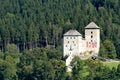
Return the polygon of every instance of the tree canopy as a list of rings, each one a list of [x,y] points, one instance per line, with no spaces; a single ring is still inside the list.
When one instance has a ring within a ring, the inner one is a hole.
[[[93,21],[100,27],[101,31],[101,40],[102,44],[106,39],[110,39],[115,47],[117,55],[119,58],[120,40],[120,24],[119,20],[120,14],[120,10],[119,6],[120,2],[119,0],[73,0],[43,0],[33,0],[35,1],[27,0],[14,0],[16,1],[7,0],[1,1],[0,6],[0,49],[4,52],[6,47],[9,43],[13,43],[17,45],[20,49],[20,51],[22,51],[26,49],[32,49],[38,47],[47,47],[51,45],[55,47],[57,47],[61,45],[62,35],[69,29],[76,29],[82,33],[84,36],[84,28],[89,22]]]

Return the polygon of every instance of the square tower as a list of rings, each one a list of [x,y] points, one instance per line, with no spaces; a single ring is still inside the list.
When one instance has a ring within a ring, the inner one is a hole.
[[[67,57],[66,61],[67,71],[71,71],[72,69],[70,65],[70,63],[74,57],[74,56],[78,56],[79,55],[79,51],[80,53],[82,49],[78,48],[82,46],[82,37],[80,33],[78,31],[74,30],[70,30],[64,34],[63,41],[63,57],[64,57],[68,56]]]
[[[78,48],[80,47],[82,42],[81,43],[82,37],[81,35],[78,31],[74,30],[70,30],[64,34],[63,41],[63,57],[71,55],[76,55],[77,57],[77,53],[79,53],[81,49]]]
[[[86,50],[90,52],[93,52],[94,54],[94,55],[98,56],[100,45],[100,28],[93,22],[92,22],[85,27],[85,32],[86,46]]]

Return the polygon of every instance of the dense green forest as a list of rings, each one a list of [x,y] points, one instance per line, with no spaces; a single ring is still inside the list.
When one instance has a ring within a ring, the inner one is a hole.
[[[98,61],[90,60],[83,61],[78,58],[75,59],[71,65],[75,67],[73,67],[73,72],[69,74],[70,73],[66,73],[65,61],[62,58],[62,38],[64,33],[70,29],[75,29],[82,33],[83,37],[84,35],[84,27],[93,20],[100,28],[101,30],[101,41],[100,56],[107,58],[115,58],[119,59],[120,57],[120,0],[0,0],[0,50],[1,48],[0,55],[0,80],[118,80],[120,75],[120,64],[117,69],[115,68],[114,67],[111,71],[108,67],[103,66],[103,64]],[[78,64],[74,65],[74,61],[78,61]],[[48,48],[52,46],[54,48]]]
[[[120,51],[120,24],[120,1],[118,0],[13,0],[1,0],[0,3],[0,47],[2,51],[4,51],[7,44],[9,43],[13,43],[20,47],[20,51],[22,51],[26,49],[32,49],[36,47],[44,47],[49,45],[53,45],[56,47],[61,46],[62,38],[63,35],[67,30],[72,29],[76,29],[84,35],[84,27],[93,20],[101,29],[101,42],[102,42],[107,39],[111,40],[114,45],[118,55],[119,57]]]

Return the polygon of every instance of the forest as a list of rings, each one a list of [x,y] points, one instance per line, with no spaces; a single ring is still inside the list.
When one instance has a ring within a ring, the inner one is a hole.
[[[108,69],[107,67],[103,66],[103,64],[98,61],[89,60],[83,61],[77,58],[76,57],[75,61],[78,61],[78,65],[70,64],[74,66],[73,69],[73,72],[69,74],[70,73],[66,73],[65,61],[62,57],[62,42],[63,34],[70,29],[75,29],[79,31],[83,36],[84,38],[84,27],[92,21],[96,23],[100,28],[100,35],[101,41],[100,56],[106,58],[119,59],[120,57],[120,0],[0,0],[0,56],[0,80],[76,80],[74,79],[81,80],[118,80],[120,77],[119,78],[120,72],[120,66],[119,64],[118,68]],[[83,72],[86,76],[79,75]],[[80,66],[78,67],[80,68],[76,67],[75,66]],[[74,63],[74,59],[73,62]]]
[[[8,44],[6,48],[5,52],[0,51],[0,80],[119,80],[120,78],[120,64],[116,67],[111,68],[111,69],[107,66],[103,65],[103,63],[99,60],[87,59],[89,60],[82,60],[78,57],[75,57],[71,63],[72,68],[73,67],[72,72],[66,72],[66,67],[64,59],[62,58],[61,49],[59,48],[54,49],[40,48],[35,48],[31,50],[24,50],[21,54],[18,47],[14,44]],[[74,63],[78,62],[77,63],[77,64]]]

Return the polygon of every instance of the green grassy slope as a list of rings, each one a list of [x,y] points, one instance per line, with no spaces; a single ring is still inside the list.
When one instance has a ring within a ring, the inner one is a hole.
[[[113,67],[117,68],[117,67],[120,63],[120,62],[103,62],[103,66],[104,65],[110,68],[111,70]]]

